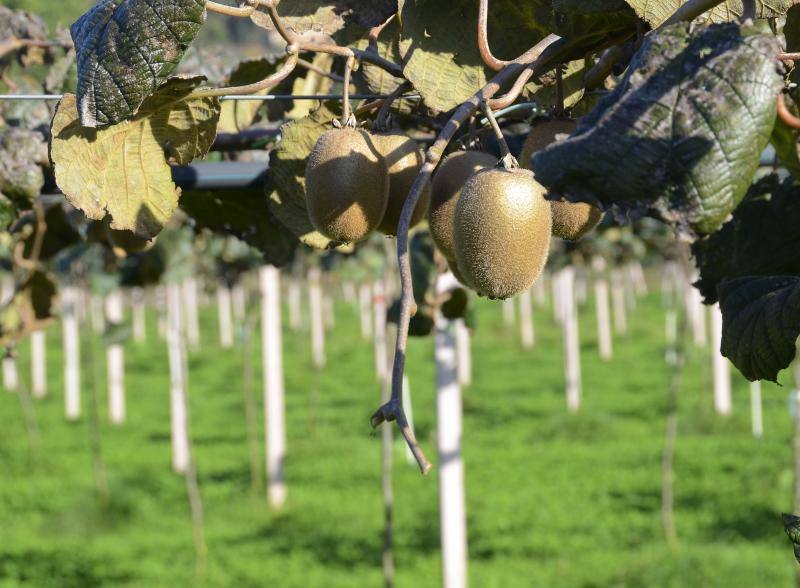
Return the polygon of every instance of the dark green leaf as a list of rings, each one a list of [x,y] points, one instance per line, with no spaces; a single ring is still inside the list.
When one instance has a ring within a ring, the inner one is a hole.
[[[776,381],[779,372],[790,365],[796,354],[796,343],[800,330],[800,276],[773,276],[769,277],[744,277],[721,283],[718,289],[720,307],[723,315],[722,354],[730,360],[749,381],[762,380]]]
[[[162,84],[176,67],[199,31],[205,19],[205,0],[102,0],[72,25],[71,31],[77,54],[78,85],[77,91],[80,119],[83,126],[92,127],[118,123],[133,116],[146,98]]]
[[[720,282],[744,276],[800,275],[800,187],[789,178],[782,181],[778,176],[773,174],[760,180],[752,186],[746,197],[734,212],[732,220],[707,239],[696,242],[692,248],[701,276],[695,285],[709,304],[717,301],[717,287]]]
[[[678,24],[648,36],[618,87],[582,120],[574,136],[539,152],[532,160],[538,180],[555,192],[576,200],[589,201],[622,213],[649,214],[672,225],[687,238],[714,232],[727,218],[748,189],[770,135],[776,116],[776,96],[783,83],[775,56],[780,49],[774,36],[763,28],[731,24],[700,26]]]

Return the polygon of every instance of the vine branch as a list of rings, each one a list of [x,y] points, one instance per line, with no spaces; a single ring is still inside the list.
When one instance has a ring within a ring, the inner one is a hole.
[[[482,59],[487,66],[495,71],[500,71],[509,64],[509,62],[498,59],[493,55],[489,46],[488,37],[488,0],[480,0],[478,22],[478,48]]]
[[[255,5],[251,4],[246,6],[239,7],[231,6],[213,1],[214,0],[206,0],[206,9],[213,12],[223,15],[235,17],[246,18],[250,17],[255,12]]]
[[[404,204],[397,230],[397,251],[402,291],[392,374],[392,390],[390,400],[379,408],[370,418],[373,428],[384,422],[396,421],[401,432],[417,462],[422,473],[426,474],[433,467],[424,454],[409,425],[402,405],[402,385],[408,339],[409,324],[413,309],[416,305],[414,298],[408,246],[408,234],[412,214],[422,193],[445,150],[462,124],[468,120],[482,103],[488,103],[501,87],[524,71],[530,71],[530,75],[544,71],[558,60],[566,45],[557,35],[550,35],[505,67],[480,90],[456,109],[426,154],[426,158]]]

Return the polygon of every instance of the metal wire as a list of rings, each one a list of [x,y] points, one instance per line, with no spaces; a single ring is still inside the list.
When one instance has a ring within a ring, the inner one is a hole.
[[[336,100],[341,101],[344,97],[340,94],[298,95],[280,95],[269,94],[265,95],[230,95],[221,97],[220,101],[280,101],[303,100]],[[0,101],[57,101],[62,99],[63,94],[0,94]],[[349,98],[359,100],[372,100],[385,99],[389,97],[388,95],[359,94],[351,94]],[[419,99],[420,95],[407,95],[399,97],[401,99]]]

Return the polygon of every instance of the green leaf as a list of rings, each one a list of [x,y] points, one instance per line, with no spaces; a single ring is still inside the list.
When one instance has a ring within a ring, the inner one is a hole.
[[[165,153],[176,163],[184,164],[206,153],[214,139],[220,104],[216,99],[185,100],[203,78],[171,79],[142,105],[141,113],[132,120],[101,129],[83,127],[78,118],[77,102],[74,95],[66,94],[58,107],[52,124],[51,157],[55,167],[56,182],[71,203],[82,210],[91,219],[102,220],[107,213],[112,216],[111,228],[132,231],[142,238],[151,239],[159,232],[177,207],[179,192],[172,181],[170,168],[165,158]]]
[[[796,560],[800,563],[800,517],[793,515],[783,513],[782,517],[785,531],[792,543]]]
[[[222,103],[220,120],[217,131],[227,133],[236,133],[248,128],[255,122],[262,103],[256,100],[238,101],[229,100]],[[226,85],[235,86],[245,85],[258,82],[266,78],[276,71],[276,65],[265,58],[250,60],[240,62],[229,77]],[[273,88],[267,88],[257,94],[261,95],[268,94]]]
[[[683,235],[690,238],[714,232],[725,221],[746,192],[757,169],[760,156],[769,139],[776,116],[776,95],[784,83],[775,58],[780,49],[774,36],[760,27],[741,27],[734,24],[691,26],[681,23],[649,35],[616,89],[582,120],[573,136],[536,154],[532,160],[537,179],[553,191],[570,198],[595,203],[620,213],[649,214],[673,225]]]
[[[635,10],[636,14],[654,28],[660,25],[666,20],[681,6],[688,0],[627,0],[628,4]],[[741,17],[743,10],[743,2],[739,0],[727,0],[700,16],[697,20],[703,22],[719,23],[734,21]],[[757,0],[757,18],[773,18],[781,16],[792,6],[797,4],[797,0]]]
[[[265,262],[278,266],[284,266],[292,260],[297,244],[297,239],[285,228],[273,219],[266,198],[261,190],[229,191],[194,191],[183,193],[180,206],[187,214],[195,220],[197,229],[207,229],[223,235],[233,235],[259,250],[263,254]]]
[[[308,216],[305,197],[305,171],[307,160],[316,141],[324,132],[332,128],[331,123],[338,115],[336,104],[327,103],[320,106],[307,117],[286,123],[281,128],[281,139],[277,146],[271,153],[266,188],[270,210],[278,220],[282,224],[306,245],[321,249],[327,248],[332,242],[315,230]]]
[[[789,366],[796,355],[796,343],[800,330],[800,276],[772,276],[768,277],[744,277],[721,283],[718,289],[720,307],[723,315],[722,354],[730,360],[749,381],[762,380],[777,381],[778,372]]]
[[[752,186],[746,197],[733,213],[733,218],[707,239],[696,242],[691,248],[701,275],[695,285],[709,304],[717,301],[717,285],[724,281],[746,276],[800,275],[800,187],[789,178],[783,181],[774,174],[760,180]]]
[[[553,30],[562,36],[568,38],[574,42],[581,39],[585,42],[598,42],[609,36],[618,37],[624,32],[635,32],[636,22],[636,15],[624,0],[553,0]]]
[[[393,14],[397,12],[397,0],[280,0],[277,7],[277,12],[286,26],[298,34],[319,34],[332,35],[343,29],[351,22],[363,27],[370,28],[383,23]],[[259,6],[251,18],[255,24],[269,30],[274,28],[267,9]]]
[[[158,89],[176,67],[199,31],[205,20],[205,0],[102,0],[71,26],[71,33],[76,48],[78,77],[77,100],[81,123],[89,128],[118,123],[132,117],[147,97]]]
[[[404,60],[404,74],[422,96],[426,104],[434,110],[448,111],[465,101],[483,86],[494,73],[486,69],[477,48],[477,27],[478,3],[472,0],[456,0],[445,2],[438,0],[405,0],[401,5],[402,38],[400,44],[400,52]],[[549,3],[543,0],[520,2],[507,0],[492,3],[488,21],[488,35],[492,50],[499,59],[514,59],[546,36],[551,15]]]

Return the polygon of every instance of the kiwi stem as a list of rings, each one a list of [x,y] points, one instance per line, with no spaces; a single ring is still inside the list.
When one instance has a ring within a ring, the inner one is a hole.
[[[530,69],[531,75],[543,72],[559,60],[567,43],[555,35],[550,35],[502,70],[479,91],[457,108],[427,152],[425,160],[404,204],[398,225],[397,236],[397,252],[401,286],[400,312],[392,371],[392,387],[390,400],[376,411],[371,418],[373,428],[386,421],[396,421],[423,474],[428,472],[431,466],[409,427],[402,407],[403,379],[408,340],[409,322],[415,304],[409,255],[408,236],[411,220],[419,199],[429,181],[445,150],[460,127],[472,116],[482,103],[488,102],[503,86],[524,70]]]
[[[500,71],[509,64],[509,62],[497,59],[493,54],[489,46],[487,29],[488,13],[488,0],[480,0],[478,22],[478,48],[482,59],[489,68],[495,71]]]
[[[491,126],[494,133],[495,138],[500,146],[500,158],[504,163],[509,162],[514,159],[508,146],[506,139],[494,113],[485,100],[481,104],[484,113],[486,113],[486,118]]]
[[[381,131],[388,130],[390,126],[390,118],[391,106],[401,95],[413,86],[408,82],[404,82],[391,92],[384,101],[377,115],[375,123],[375,131]]]
[[[346,126],[355,127],[355,119],[352,115],[349,93],[352,71],[355,64],[355,57],[350,55],[347,59],[345,66],[343,80],[343,103],[342,126]]]

